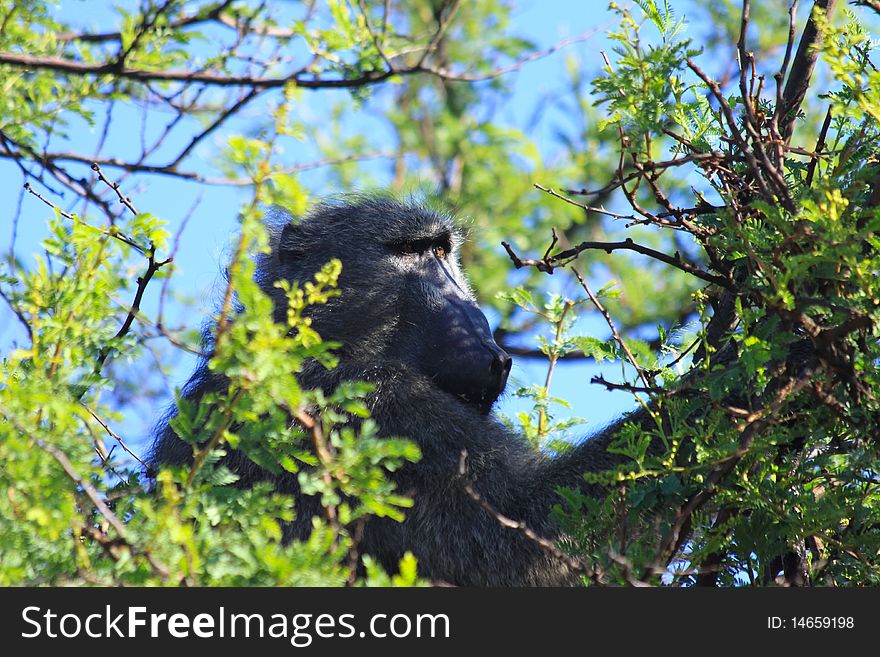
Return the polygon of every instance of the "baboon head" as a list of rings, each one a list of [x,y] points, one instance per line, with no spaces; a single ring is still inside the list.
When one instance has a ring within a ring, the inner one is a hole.
[[[381,364],[398,364],[417,370],[445,391],[487,412],[506,385],[512,358],[494,342],[488,322],[476,302],[458,263],[458,251],[463,237],[448,215],[386,198],[346,198],[340,203],[324,203],[300,221],[276,210],[272,222],[283,223],[275,250],[272,277],[296,281],[308,280],[328,259],[337,258],[343,263],[339,284],[340,296],[311,310],[313,325],[324,340],[341,341],[340,358],[371,367]],[[278,320],[283,322],[285,303],[278,303]],[[268,280],[263,286],[268,293],[278,295]]]

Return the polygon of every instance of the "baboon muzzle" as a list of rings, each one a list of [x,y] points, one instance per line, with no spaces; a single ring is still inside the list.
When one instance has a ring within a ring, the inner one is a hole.
[[[447,297],[447,303],[442,314],[445,321],[441,322],[443,337],[434,344],[443,345],[429,358],[437,364],[432,376],[439,387],[488,413],[497,398],[505,388],[513,360],[494,340],[488,322],[480,309],[473,301]]]

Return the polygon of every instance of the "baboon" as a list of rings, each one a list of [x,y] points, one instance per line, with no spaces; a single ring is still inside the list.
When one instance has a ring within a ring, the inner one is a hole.
[[[414,504],[403,522],[374,517],[366,523],[360,549],[393,572],[407,549],[418,558],[420,576],[457,585],[496,586],[573,584],[578,579],[562,561],[519,532],[507,527],[463,489],[459,467],[461,453],[468,451],[468,479],[491,509],[523,523],[536,533],[550,539],[560,538],[560,529],[550,517],[551,506],[560,501],[556,489],[584,487],[583,473],[612,467],[616,461],[606,450],[609,434],[591,438],[556,458],[540,453],[491,414],[492,405],[505,387],[512,360],[497,344],[460,267],[458,253],[463,237],[450,216],[418,205],[380,197],[348,197],[342,201],[325,202],[300,221],[276,209],[268,222],[283,223],[274,230],[272,254],[258,262],[258,283],[276,302],[276,321],[285,322],[286,297],[272,285],[276,280],[305,281],[332,257],[341,259],[340,294],[326,305],[311,308],[313,326],[324,339],[341,342],[338,367],[329,370],[317,363],[308,363],[297,377],[304,387],[331,390],[342,381],[370,381],[375,388],[366,400],[381,436],[410,437],[421,449],[422,459],[390,474],[400,491],[413,494]],[[320,512],[318,499],[300,493],[295,475],[270,475],[238,452],[231,451],[226,462],[240,477],[239,486],[270,478],[279,491],[296,496],[297,518],[284,529],[286,540],[305,538],[311,529],[311,517]],[[182,464],[192,459],[192,450],[164,421],[158,429],[152,453],[153,464]],[[210,390],[223,390],[223,382],[202,364],[184,389],[184,396],[195,401]]]

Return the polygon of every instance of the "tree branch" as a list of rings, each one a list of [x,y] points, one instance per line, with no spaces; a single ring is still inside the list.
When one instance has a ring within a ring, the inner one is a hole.
[[[726,277],[709,273],[683,260],[679,252],[671,256],[636,243],[630,237],[621,242],[609,242],[587,241],[581,243],[572,248],[538,260],[519,258],[507,242],[501,242],[503,246],[517,269],[527,266],[532,266],[543,272],[552,274],[555,268],[567,265],[585,250],[602,250],[609,254],[616,250],[631,250],[650,257],[681,270],[709,283],[713,283],[727,289],[733,289],[733,283]]]
[[[780,118],[780,134],[785,143],[789,142],[793,133],[798,111],[805,97],[819,53],[819,49],[823,36],[814,19],[814,12],[823,12],[827,20],[831,19],[836,8],[837,0],[816,0],[801,37],[796,54],[792,62],[791,70],[783,94],[783,102],[781,108],[777,108]]]
[[[741,434],[737,449],[717,464],[706,478],[705,482],[679,509],[671,527],[662,539],[655,563],[646,569],[643,578],[647,577],[661,565],[667,564],[678,551],[688,535],[692,515],[704,505],[715,493],[720,482],[742,459],[751,449],[757,436],[774,422],[785,401],[809,385],[814,374],[813,370],[809,370],[797,379],[790,379],[781,387],[774,400],[766,406],[745,418],[745,422],[739,429]]]
[[[282,77],[267,77],[251,75],[237,75],[187,70],[147,70],[125,66],[116,61],[95,64],[76,61],[59,57],[39,56],[10,52],[0,52],[0,63],[19,68],[52,70],[67,74],[94,77],[107,76],[144,82],[155,81],[191,83],[200,83],[217,87],[249,87],[256,90],[276,89],[289,84],[304,89],[343,89],[356,88],[380,83],[394,77],[421,74],[430,74],[444,80],[468,82],[489,80],[517,70],[527,63],[546,57],[569,45],[592,37],[595,31],[562,40],[548,49],[534,53],[511,64],[478,74],[457,73],[422,62],[406,68],[389,68],[379,71],[363,71],[357,77],[328,79],[309,75],[309,66]]]

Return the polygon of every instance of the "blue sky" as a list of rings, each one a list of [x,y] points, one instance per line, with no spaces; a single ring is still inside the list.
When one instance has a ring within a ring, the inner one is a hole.
[[[125,180],[125,193],[132,196],[141,211],[148,211],[169,222],[173,231],[192,209],[187,229],[181,237],[174,288],[198,300],[198,315],[181,318],[191,326],[197,326],[214,305],[218,282],[236,226],[236,211],[248,197],[247,190],[225,187],[206,187],[159,176],[138,175]],[[528,64],[511,76],[513,95],[499,115],[503,121],[521,129],[531,116],[537,99],[554,93],[565,85],[565,56],[579,57],[589,69],[598,69],[601,63],[599,51],[609,47],[602,32],[616,24],[616,17],[606,11],[606,1],[520,0],[511,15],[513,32],[535,42],[540,50],[565,37],[592,31],[596,32],[589,40],[573,45],[545,59]],[[603,371],[609,379],[619,377],[620,365],[598,367],[591,363],[560,363],[554,376],[554,395],[570,400],[573,410],[560,409],[560,416],[572,415],[585,418],[584,434],[611,421],[633,405],[631,395],[610,391],[589,383],[590,377]],[[34,253],[45,235],[46,208],[35,198],[21,194],[22,176],[14,163],[0,159],[0,252],[7,253],[12,237],[12,219],[20,202],[24,205],[16,235],[16,251],[20,254]],[[129,127],[139,121],[140,111],[137,107],[116,107],[105,152],[124,157],[138,147]],[[80,26],[107,29],[107,2],[60,1],[62,15],[74,17]],[[195,150],[188,163],[188,169],[203,169],[215,154],[218,146],[230,133],[247,129],[247,121],[261,110],[257,103],[227,129]],[[133,445],[143,444],[160,409],[148,408],[128,417],[118,429]],[[511,386],[543,382],[547,365],[518,359],[513,368]],[[302,109],[308,119],[318,117],[347,92],[320,92],[308,98]],[[95,143],[101,124],[94,128],[76,119],[70,124],[71,149]],[[0,308],[0,354],[22,336],[4,304]],[[302,180],[317,196],[345,191],[329,187],[321,171],[303,173]],[[510,414],[530,406],[508,392],[498,405],[501,412]],[[192,368],[193,359],[183,354],[171,384],[182,385]],[[290,154],[293,163],[315,160],[314,148],[306,141],[299,152]],[[151,288],[143,310],[154,314],[158,286]],[[350,125],[351,131],[375,129],[376,122],[364,115],[361,123]],[[598,334],[603,335],[608,331],[601,322],[594,325]],[[532,136],[541,144],[543,123]],[[183,140],[167,144],[178,149]],[[158,122],[147,130],[159,131]],[[55,199],[63,208],[67,201]]]

